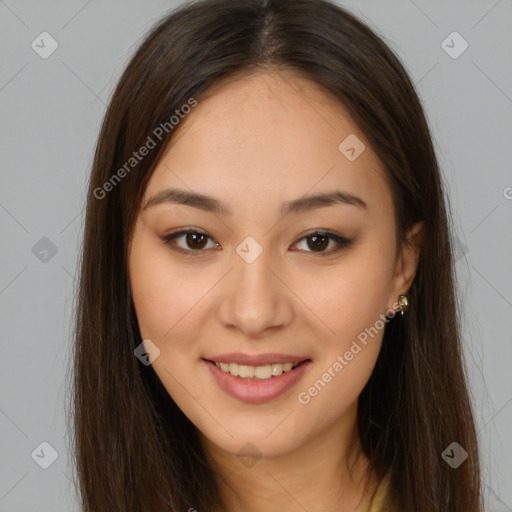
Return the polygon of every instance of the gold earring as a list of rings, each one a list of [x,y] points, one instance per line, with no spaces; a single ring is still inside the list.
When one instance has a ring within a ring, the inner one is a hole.
[[[405,312],[409,307],[409,299],[407,295],[400,295],[398,301],[399,306],[400,304],[400,309],[401,315],[403,318],[404,314],[404,310]]]

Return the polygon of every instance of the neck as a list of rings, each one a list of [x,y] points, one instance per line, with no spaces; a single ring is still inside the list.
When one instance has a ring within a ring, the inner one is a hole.
[[[220,499],[214,510],[218,512],[274,512],[286,510],[335,510],[339,512],[355,512],[361,503],[366,501],[376,484],[368,459],[362,452],[355,426],[356,410],[352,417],[353,421],[335,424],[289,453],[274,457],[263,457],[253,464],[244,464],[236,455],[225,451],[214,445],[201,435],[201,439],[208,459],[216,473]]]

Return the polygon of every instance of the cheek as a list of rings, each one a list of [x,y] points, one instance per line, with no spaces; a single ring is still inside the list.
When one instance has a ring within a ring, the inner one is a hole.
[[[195,409],[195,401],[190,399],[197,383],[190,381],[191,368],[188,364],[191,358],[200,359],[198,344],[193,341],[199,339],[200,327],[196,314],[201,305],[201,299],[214,284],[212,276],[203,275],[198,279],[198,272],[184,266],[170,265],[165,251],[151,249],[150,241],[133,249],[130,256],[130,274],[133,300],[142,339],[150,339],[160,349],[160,355],[152,362],[152,367],[169,394],[187,416],[195,417],[200,424],[202,419]]]
[[[385,280],[379,281],[380,272],[367,272],[355,265],[351,268],[346,268],[337,275],[333,273],[325,280],[322,293],[318,292],[314,295],[311,307],[329,328],[321,330],[324,334],[316,340],[318,357],[314,366],[314,370],[297,391],[296,400],[301,411],[306,425],[311,418],[311,435],[325,428],[353,407],[372,373],[380,350],[386,323],[381,317],[386,311],[386,292]]]
[[[333,414],[338,413],[355,400],[365,385],[373,370],[381,345],[383,335],[387,324],[385,316],[393,266],[391,252],[375,251],[368,246],[368,251],[358,250],[356,255],[348,257],[341,264],[331,267],[322,274],[318,274],[315,279],[300,280],[294,281],[299,287],[297,295],[307,298],[306,303],[313,314],[321,320],[321,333],[316,341],[318,348],[318,361],[313,378],[301,391],[306,392],[311,399],[317,395],[323,397],[313,400],[317,405],[311,409],[326,407],[328,400],[335,400],[338,405],[331,410]],[[320,381],[310,395],[307,388]]]
[[[144,247],[140,246],[132,250],[130,258],[130,275],[132,295],[142,337],[157,340],[161,343],[172,337],[175,332],[192,322],[193,314],[191,314],[195,306],[213,285],[212,279],[198,279],[197,274],[191,267],[171,265],[165,251],[160,250],[152,250],[149,244]]]
[[[393,267],[391,259],[383,252],[358,249],[344,259],[338,264],[321,269],[313,275],[304,274],[304,279],[294,279],[293,287],[299,297],[303,297],[306,305],[322,322],[326,328],[324,332],[331,338],[345,342],[354,338],[358,333],[374,324],[386,310]]]

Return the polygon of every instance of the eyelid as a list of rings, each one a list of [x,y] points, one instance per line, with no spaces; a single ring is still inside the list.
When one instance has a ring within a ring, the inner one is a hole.
[[[190,233],[197,234],[205,236],[211,240],[214,241],[213,237],[199,229],[190,227],[191,228],[185,228],[169,234],[165,235],[161,238],[163,244],[167,246],[172,250],[178,252],[187,256],[191,256],[195,257],[200,256],[206,252],[206,249],[195,250],[188,250],[175,246],[171,243],[174,239]]]
[[[354,239],[349,239],[341,235],[325,229],[315,229],[317,230],[312,230],[300,236],[293,244],[294,245],[313,235],[318,235],[323,236],[339,244],[333,249],[316,253],[315,251],[298,251],[308,253],[313,256],[327,256],[336,253],[340,250],[349,246],[353,243]],[[178,252],[187,256],[199,257],[208,251],[207,249],[189,250],[174,246],[171,243],[174,239],[190,233],[203,235],[213,241],[215,241],[215,239],[205,232],[196,228],[190,227],[162,236],[162,243],[170,247],[174,251]],[[214,242],[218,245],[219,242]]]
[[[313,256],[324,256],[326,257],[335,253],[346,247],[350,246],[354,240],[328,230],[321,229],[317,229],[308,232],[305,234],[300,236],[297,240],[293,245],[295,245],[305,239],[314,235],[318,235],[323,236],[335,242],[338,245],[333,249],[328,250],[321,252],[316,253],[313,251],[301,251]]]

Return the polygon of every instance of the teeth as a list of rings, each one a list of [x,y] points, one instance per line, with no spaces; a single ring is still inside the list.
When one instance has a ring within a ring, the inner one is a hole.
[[[272,375],[274,376],[278,376],[282,374],[283,372],[283,364],[277,363],[271,365],[272,371]]]
[[[259,379],[268,379],[272,377],[272,366],[270,365],[264,365],[266,366],[261,366],[255,367],[254,373],[254,377],[258,378]]]
[[[255,371],[255,367],[251,366],[239,365],[239,376],[243,378],[254,378]]]
[[[223,371],[229,373],[234,376],[238,376],[244,378],[266,380],[272,377],[278,376],[285,372],[289,371],[299,365],[301,363],[276,363],[259,366],[240,365],[236,363],[218,363],[214,363]]]

